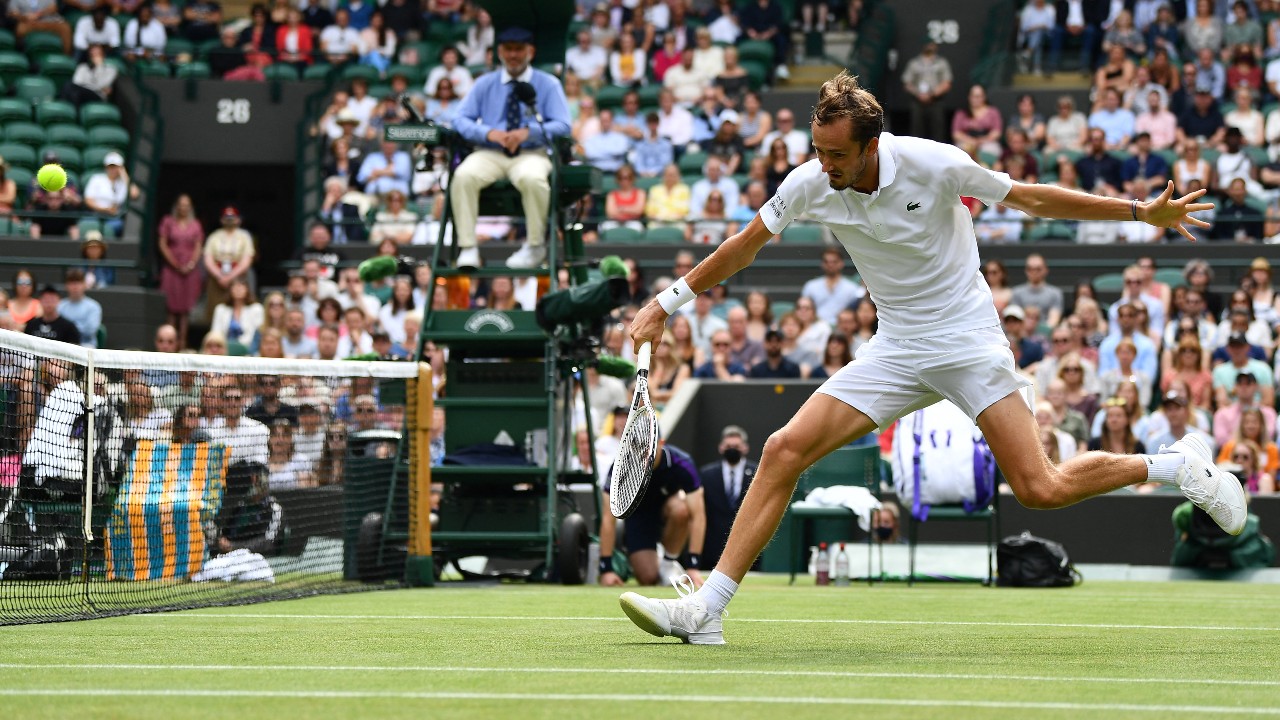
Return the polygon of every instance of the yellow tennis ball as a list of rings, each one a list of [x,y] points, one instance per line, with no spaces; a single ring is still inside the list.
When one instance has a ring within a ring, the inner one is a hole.
[[[43,189],[47,191],[54,192],[61,190],[67,184],[67,175],[65,170],[59,164],[47,164],[40,168],[37,175],[38,182]]]

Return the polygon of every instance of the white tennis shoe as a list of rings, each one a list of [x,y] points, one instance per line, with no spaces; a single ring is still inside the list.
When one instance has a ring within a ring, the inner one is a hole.
[[[1188,434],[1168,447],[1160,447],[1159,453],[1180,453],[1187,460],[1177,471],[1176,480],[1183,494],[1212,518],[1223,530],[1232,535],[1239,535],[1245,527],[1247,516],[1246,501],[1242,485],[1235,475],[1219,469],[1214,463],[1211,451],[1203,439],[1194,434]]]
[[[722,614],[709,612],[704,602],[695,594],[693,583],[687,574],[672,581],[679,597],[675,599],[658,600],[645,597],[633,592],[623,593],[620,597],[620,605],[628,617],[641,629],[657,637],[674,636],[689,644],[723,645],[724,641],[722,633]]]
[[[470,270],[479,269],[482,265],[482,261],[477,247],[473,247],[461,248],[457,259],[454,265],[459,269]]]

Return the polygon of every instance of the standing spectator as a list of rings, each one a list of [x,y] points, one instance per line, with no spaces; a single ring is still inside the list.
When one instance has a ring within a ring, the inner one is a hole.
[[[164,263],[160,275],[160,288],[165,295],[168,315],[168,323],[177,329],[178,351],[185,349],[188,332],[189,314],[199,300],[204,280],[200,264],[205,236],[204,230],[196,217],[190,196],[185,193],[179,195],[173,206],[172,211],[162,219],[158,232],[158,249]]]
[[[253,295],[246,280],[242,277],[237,277],[229,283],[226,302],[221,303],[214,307],[209,331],[226,338],[229,343],[238,343],[247,347],[263,323],[265,314],[264,308]]]
[[[84,202],[86,207],[102,216],[104,229],[119,237],[123,226],[126,203],[138,195],[139,191],[130,181],[128,173],[124,167],[123,157],[115,151],[106,154],[103,161],[105,172],[93,175],[89,180],[84,191]]]
[[[27,322],[25,328],[25,333],[37,337],[79,345],[81,341],[81,336],[76,324],[59,315],[60,295],[52,285],[47,284],[40,290],[38,303],[41,313]]]
[[[1048,269],[1045,259],[1038,252],[1027,256],[1024,268],[1028,282],[1014,287],[1010,302],[1024,307],[1034,306],[1039,307],[1044,324],[1055,328],[1061,319],[1063,308],[1063,297],[1061,289],[1047,283]]]
[[[106,102],[110,100],[118,73],[115,67],[105,63],[105,49],[100,45],[94,45],[89,47],[84,60],[76,68],[70,80],[65,83],[60,92],[60,97],[78,107],[88,102]]]
[[[911,99],[910,112],[910,135],[941,141],[944,137],[945,109],[942,101],[950,91],[953,79],[951,67],[948,61],[937,53],[937,44],[931,37],[927,37],[921,53],[908,62],[902,76],[902,82]],[[1038,55],[1035,68],[1040,68]],[[1042,5],[1045,0],[1034,0]],[[1028,5],[1026,10],[1031,10],[1034,6]]]
[[[214,0],[194,0],[185,5],[182,11],[182,23],[180,29],[182,37],[195,43],[216,39],[219,34],[219,29],[222,22],[222,12],[221,5]]]
[[[14,32],[19,42],[29,33],[35,31],[50,32],[57,35],[62,40],[62,51],[64,55],[70,55],[72,46],[72,33],[70,25],[58,12],[58,3],[54,0],[14,0],[8,4],[7,14],[14,28]]]
[[[776,78],[784,80],[790,77],[786,65],[790,50],[790,33],[782,8],[776,0],[756,0],[740,7],[738,18],[745,37],[752,40],[767,41],[774,45],[774,60],[777,65],[774,71]],[[728,64],[728,54],[726,51],[726,64]]]
[[[440,54],[440,64],[435,66],[429,73],[424,86],[424,92],[429,96],[434,98],[437,94],[437,87],[442,79],[448,78],[452,84],[452,91],[456,97],[463,98],[469,93],[474,83],[474,79],[466,68],[460,64],[460,53],[455,47],[445,47]]]
[[[102,312],[101,305],[95,300],[86,296],[86,292],[84,273],[76,268],[66,271],[65,282],[67,297],[58,304],[58,314],[75,325],[79,333],[81,347],[98,348],[97,335],[101,326]]]
[[[223,210],[220,227],[209,234],[204,245],[203,260],[205,269],[208,274],[205,297],[206,311],[211,317],[215,307],[228,299],[231,282],[247,277],[256,255],[253,238],[240,227],[241,219],[238,210],[230,205]]]

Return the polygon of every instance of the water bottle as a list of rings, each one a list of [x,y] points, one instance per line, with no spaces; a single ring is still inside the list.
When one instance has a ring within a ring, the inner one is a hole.
[[[838,586],[850,586],[850,577],[849,558],[845,550],[845,543],[841,542],[839,546],[839,551],[835,560],[836,578],[834,583]]]
[[[820,586],[826,586],[830,584],[830,560],[826,543],[820,543],[817,557],[816,578],[816,584]]]

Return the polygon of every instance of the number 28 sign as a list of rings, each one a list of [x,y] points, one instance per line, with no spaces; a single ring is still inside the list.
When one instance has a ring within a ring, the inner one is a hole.
[[[955,20],[930,20],[927,24],[927,34],[930,39],[939,44],[953,44],[959,41],[959,23]]]
[[[247,99],[240,98],[234,99],[224,98],[218,100],[216,104],[216,122],[220,124],[248,124],[251,119],[251,102]]]

